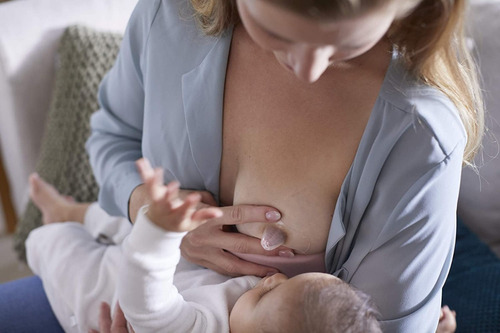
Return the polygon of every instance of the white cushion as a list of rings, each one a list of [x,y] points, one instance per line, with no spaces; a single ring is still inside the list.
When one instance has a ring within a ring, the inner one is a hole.
[[[479,175],[467,168],[463,172],[458,212],[466,224],[482,239],[489,244],[500,258],[500,147],[499,143],[500,137],[500,1],[496,0],[476,1],[471,1],[471,13],[468,21],[472,38],[473,37],[483,82],[483,86],[486,106],[486,123],[489,130],[483,140],[484,151],[477,156],[476,162],[479,167]]]
[[[47,112],[49,107],[55,72],[55,61],[58,42],[65,28],[70,25],[79,24],[105,31],[123,32],[137,0],[17,0],[0,4],[0,148],[11,187],[13,200],[17,214],[21,213],[27,199],[27,176],[34,170],[40,147]]]

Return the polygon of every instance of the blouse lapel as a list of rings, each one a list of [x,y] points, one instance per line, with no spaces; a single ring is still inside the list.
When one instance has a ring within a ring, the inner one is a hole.
[[[196,165],[202,177],[206,190],[212,193],[217,201],[219,193],[219,178],[222,149],[222,124],[224,89],[227,64],[232,35],[232,29],[228,29],[215,43],[202,62],[196,67],[182,76],[182,97],[188,135],[191,148]]]

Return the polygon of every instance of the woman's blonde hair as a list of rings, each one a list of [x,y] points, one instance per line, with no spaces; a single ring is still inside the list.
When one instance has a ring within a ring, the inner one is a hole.
[[[466,43],[464,28],[464,19],[466,8],[466,0],[406,0],[410,12],[394,22],[388,33],[388,37],[401,53],[409,71],[426,83],[437,88],[449,97],[458,109],[467,134],[467,142],[464,154],[464,162],[469,165],[481,145],[484,128],[484,110],[476,67]],[[390,1],[401,5],[402,0],[266,0],[303,15],[319,19],[333,19],[358,15]],[[235,0],[190,0],[195,12],[195,18],[206,35],[218,35],[239,21]]]

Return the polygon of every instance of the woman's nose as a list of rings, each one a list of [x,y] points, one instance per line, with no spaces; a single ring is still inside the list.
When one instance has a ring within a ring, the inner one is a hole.
[[[333,47],[331,46],[314,47],[306,45],[297,45],[291,52],[289,55],[292,59],[293,69],[297,77],[307,82],[311,83],[317,81],[326,70],[330,64],[330,58],[334,55],[335,51]]]

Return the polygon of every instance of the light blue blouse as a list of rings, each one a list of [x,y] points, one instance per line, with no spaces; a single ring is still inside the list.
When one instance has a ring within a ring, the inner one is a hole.
[[[387,73],[352,165],[343,183],[333,216],[325,257],[327,270],[370,295],[381,313],[384,332],[434,332],[438,321],[442,288],[451,264],[455,237],[455,214],[466,135],[456,109],[449,99],[435,89],[419,84],[406,72],[395,54]],[[222,134],[222,114],[224,82],[232,31],[228,31],[220,37],[205,37],[195,26],[187,0],[140,0],[131,18],[116,64],[102,82],[99,93],[101,109],[93,115],[91,121],[92,133],[86,145],[96,177],[101,187],[99,203],[109,214],[127,216],[128,199],[133,189],[141,182],[134,163],[141,155],[151,160],[153,165],[165,168],[165,181],[176,179],[186,188],[210,191],[218,200]]]

